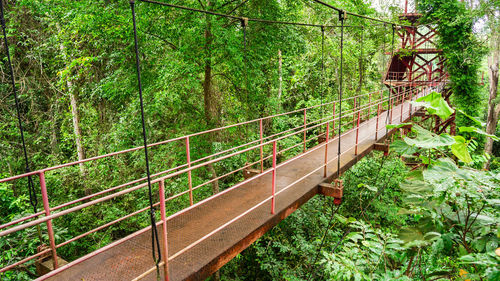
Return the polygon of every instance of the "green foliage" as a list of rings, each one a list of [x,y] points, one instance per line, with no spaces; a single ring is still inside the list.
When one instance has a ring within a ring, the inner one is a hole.
[[[444,99],[440,93],[434,91],[429,94],[416,100],[416,102],[411,102],[417,106],[424,106],[428,112],[432,115],[436,115],[442,119],[445,120],[452,115],[455,111],[448,104]]]
[[[451,86],[453,93],[454,104],[469,115],[474,116],[479,116],[482,114],[484,98],[481,95],[478,75],[483,56],[486,54],[486,50],[472,30],[474,19],[473,13],[467,9],[466,5],[463,1],[455,0],[420,0],[418,3],[418,8],[424,15],[423,21],[429,23],[433,23],[437,24],[437,30],[439,34],[439,40],[438,47],[443,50],[443,55],[446,59],[446,69],[450,76]],[[461,116],[457,116],[457,123],[461,126],[466,126],[471,125],[471,121]]]

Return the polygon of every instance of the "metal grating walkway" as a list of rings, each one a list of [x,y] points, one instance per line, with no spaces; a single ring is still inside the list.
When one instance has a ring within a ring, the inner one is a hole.
[[[169,263],[169,272],[170,280],[202,280],[221,267],[270,229],[318,193],[318,185],[326,180],[321,169],[295,184],[283,192],[276,196],[276,214],[272,215],[270,211],[271,205],[269,201],[256,208],[238,220],[228,225],[173,259]],[[270,196],[272,175],[269,173],[177,216],[169,218],[167,224],[168,232],[169,252],[170,258],[181,250],[258,204]],[[151,234],[149,228],[141,230],[140,234],[130,239],[125,238],[114,243],[114,246],[88,259],[82,258],[73,262],[73,266],[59,273],[47,280],[132,280],[153,267],[154,265],[151,253]],[[341,172],[347,170],[362,157],[371,151],[375,142],[376,117],[360,124],[359,135],[358,157],[354,153],[356,131],[352,130],[342,136]],[[324,163],[325,152],[323,146],[299,159],[294,160],[276,170],[277,192],[303,177]],[[387,111],[380,114],[378,140],[385,139],[385,123]],[[338,142],[334,140],[328,146],[328,160],[336,159]],[[335,177],[337,169],[337,160],[328,165],[328,179],[331,180]],[[401,104],[393,108],[393,124],[398,124],[400,120]],[[404,102],[403,120],[409,119],[409,102]],[[146,276],[141,280],[156,280],[156,270]],[[163,279],[163,270],[160,266],[160,273]]]

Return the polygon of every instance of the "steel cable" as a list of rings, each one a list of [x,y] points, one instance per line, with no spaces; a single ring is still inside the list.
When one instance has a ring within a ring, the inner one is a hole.
[[[17,116],[18,125],[20,133],[25,164],[25,169],[26,173],[31,173],[29,162],[24,134],[24,130],[22,121],[21,116],[21,112],[19,99],[15,82],[14,72],[10,55],[8,41],[6,31],[6,25],[5,21],[4,12],[3,1],[0,1],[0,23],[2,27],[3,37],[6,51],[7,61],[9,69],[12,89],[15,102],[15,105]],[[37,206],[38,202],[37,200],[36,193],[33,181],[32,176],[28,176],[28,187],[30,203],[35,214],[37,211]]]
[[[137,33],[137,29],[135,7],[135,0],[130,0],[130,4],[133,22],[134,42],[136,61],[136,66],[138,85],[140,104],[141,115],[142,129],[142,135],[143,139],[145,160],[146,164],[146,168],[148,187],[148,193],[150,209],[151,235],[152,251],[152,255],[156,266],[157,276],[158,281],[159,279],[159,264],[161,260],[161,255],[160,244],[156,225],[155,210],[152,195],[152,189],[150,171],[148,152],[146,129],[144,107],[141,76],[140,65],[139,49]],[[156,254],[156,249],[158,250],[158,254]]]

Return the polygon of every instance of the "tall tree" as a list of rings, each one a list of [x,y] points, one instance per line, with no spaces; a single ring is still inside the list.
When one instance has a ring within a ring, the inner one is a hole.
[[[500,103],[497,99],[499,74],[500,41],[500,1],[496,0],[481,0],[481,10],[484,11],[489,31],[489,42],[490,46],[488,61],[489,87],[489,92],[486,133],[493,135],[495,135],[499,119],[500,111]],[[485,149],[486,153],[491,154],[493,149],[493,139],[488,137],[486,140]],[[488,169],[490,164],[490,160],[486,163],[484,168]]]

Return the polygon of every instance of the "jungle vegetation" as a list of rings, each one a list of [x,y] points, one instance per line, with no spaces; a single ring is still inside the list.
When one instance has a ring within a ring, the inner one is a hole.
[[[455,111],[459,135],[435,134],[430,129],[431,123],[413,127],[408,136],[396,135],[388,156],[373,152],[344,174],[344,200],[336,213],[331,198],[315,197],[222,268],[213,279],[230,280],[500,280],[500,189],[500,148],[497,141],[500,106],[497,98],[500,2],[496,0],[465,1],[455,0],[421,0],[418,7],[426,22],[437,25],[454,95],[449,106],[438,93],[420,103],[442,119]],[[326,28],[323,53],[321,28],[274,24],[250,23],[244,32],[240,21],[180,11],[136,2],[137,21],[141,54],[146,121],[150,143],[204,130],[335,100],[339,95],[340,29]],[[129,3],[123,0],[77,1],[1,0],[4,4],[9,50],[13,64],[30,167],[34,170],[142,145],[141,127],[132,24]],[[392,46],[392,27],[349,16],[344,41],[344,93],[347,97],[384,88],[381,79],[390,55],[399,44],[397,38]],[[111,160],[69,167],[47,174],[51,204],[59,204],[145,176],[144,154],[138,151]],[[308,0],[173,0],[167,2],[218,12],[273,20],[336,25],[339,15]],[[5,46],[2,40],[0,63],[0,179],[26,172]],[[147,193],[139,192],[75,213],[55,222],[56,241],[63,241],[148,205]],[[70,261],[149,225],[148,214],[142,214],[57,249],[60,256]],[[0,184],[0,225],[33,212],[26,180],[13,184]],[[0,238],[0,268],[37,252],[37,246],[48,239],[31,228],[21,233]],[[228,135],[212,139],[199,139],[193,143],[193,159],[243,143],[258,132],[237,130]],[[386,3],[376,9],[369,0],[329,0],[331,4],[358,14],[397,20],[402,8]],[[167,145],[154,149],[151,154],[152,173],[179,165],[184,159],[184,146]],[[193,174],[195,183],[212,178],[228,169],[242,166],[247,159],[242,156]],[[234,175],[196,193],[195,199],[205,198],[242,180],[242,175]],[[36,274],[32,263],[0,275],[0,280],[33,280]],[[263,126],[270,132],[301,121],[293,117]],[[167,192],[183,191],[185,179],[168,182]],[[167,208],[171,214],[188,205],[184,197]],[[413,170],[404,164],[410,160],[419,168]],[[483,22],[481,30],[476,29],[477,22]],[[488,78],[481,83],[482,72]]]

